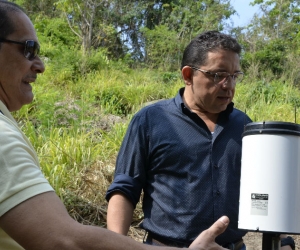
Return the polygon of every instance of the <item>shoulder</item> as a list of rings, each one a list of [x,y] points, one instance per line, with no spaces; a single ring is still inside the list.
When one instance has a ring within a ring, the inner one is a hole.
[[[25,200],[33,196],[46,191],[53,191],[52,187],[48,183],[41,171],[36,153],[30,142],[13,121],[1,115],[0,118],[0,136],[1,140],[0,149],[0,172],[3,173],[0,177],[0,216]]]
[[[15,121],[13,121],[6,117],[7,116],[0,115],[0,136],[1,140],[0,149],[0,156],[1,167],[6,166],[8,167],[12,165],[15,166],[24,164],[28,161],[32,162],[35,166],[39,167],[39,163],[38,160],[37,155],[31,143],[18,126]]]
[[[0,115],[0,134],[1,140],[3,143],[7,140],[11,140],[20,139],[23,137],[22,134],[21,130],[18,127],[16,123],[5,116],[1,114]]]
[[[175,105],[175,101],[173,97],[172,99],[162,99],[156,100],[146,103],[145,104],[143,108],[140,110],[148,110],[163,109],[170,106]]]
[[[153,101],[146,103],[142,109],[135,114],[138,115],[147,115],[152,114],[150,115],[156,114],[160,111],[165,111],[174,109],[176,105],[175,106],[175,102],[174,98],[170,99],[162,99]]]
[[[238,109],[234,108],[233,109],[229,117],[232,120],[236,122],[240,122],[244,124],[245,125],[249,123],[250,122],[252,122],[251,118],[244,112]]]

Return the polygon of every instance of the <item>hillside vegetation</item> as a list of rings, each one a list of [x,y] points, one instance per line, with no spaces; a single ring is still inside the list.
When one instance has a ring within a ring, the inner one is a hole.
[[[75,83],[60,85],[55,84],[49,80],[46,74],[40,77],[34,85],[35,99],[33,103],[26,106],[14,115],[21,124],[23,130],[30,139],[38,153],[43,171],[56,191],[68,206],[71,213],[80,220],[86,220],[90,223],[89,218],[95,223],[105,225],[106,202],[104,200],[105,192],[113,177],[115,159],[129,121],[133,114],[146,103],[151,101],[173,97],[184,83],[179,76],[174,75],[171,80],[164,80],[165,74],[151,70],[129,70],[125,73],[119,70],[104,68]],[[244,111],[255,121],[279,121],[300,122],[299,108],[300,90],[290,82],[284,79],[276,79],[267,81],[247,76],[236,88],[235,106]],[[93,216],[96,212],[101,214],[100,218]],[[141,214],[137,211],[137,218],[142,218]]]

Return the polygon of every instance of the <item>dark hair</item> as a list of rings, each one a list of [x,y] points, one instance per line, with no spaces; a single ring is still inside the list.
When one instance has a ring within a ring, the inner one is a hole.
[[[181,66],[181,70],[185,66],[194,66],[196,67],[204,65],[206,63],[207,57],[208,52],[212,52],[217,51],[221,49],[224,50],[228,50],[240,54],[241,50],[241,46],[238,44],[237,40],[230,36],[216,31],[209,31],[202,33],[193,39],[185,49],[183,55]]]
[[[21,7],[14,3],[3,0],[0,0],[0,36],[1,38],[5,38],[9,35],[12,34],[15,30],[14,24],[12,20],[13,18],[13,14],[12,16],[11,12],[21,12],[25,13],[25,12]]]

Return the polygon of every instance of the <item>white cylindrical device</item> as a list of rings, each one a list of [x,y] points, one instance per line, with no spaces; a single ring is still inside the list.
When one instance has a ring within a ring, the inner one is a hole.
[[[300,234],[300,125],[294,123],[280,122],[273,121],[271,122],[255,122],[247,124],[244,131],[242,141],[242,161],[238,228],[251,231],[268,232],[275,232],[296,234]]]

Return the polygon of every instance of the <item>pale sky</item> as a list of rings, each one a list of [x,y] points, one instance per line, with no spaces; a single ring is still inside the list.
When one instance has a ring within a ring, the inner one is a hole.
[[[248,24],[254,15],[254,13],[260,14],[259,13],[259,9],[257,5],[253,6],[248,5],[254,0],[231,0],[231,4],[238,13],[239,15],[240,16],[236,15],[232,16],[231,18],[234,23],[234,26],[244,26]]]

